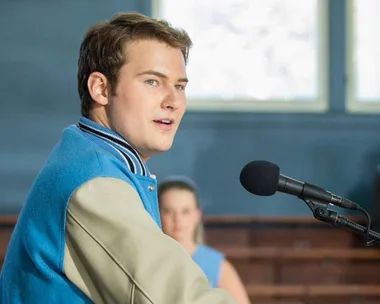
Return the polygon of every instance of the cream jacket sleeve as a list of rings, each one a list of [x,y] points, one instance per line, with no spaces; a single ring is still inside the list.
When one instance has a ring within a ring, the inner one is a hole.
[[[193,261],[190,255],[175,241],[162,232],[144,208],[141,200],[136,190],[128,183],[119,179],[102,177],[91,180],[78,189],[71,198],[67,207],[66,232],[66,241],[64,259],[64,270],[69,280],[79,287],[94,303],[183,304],[223,304],[236,303],[227,292],[221,289],[211,289],[205,276],[201,270]]]

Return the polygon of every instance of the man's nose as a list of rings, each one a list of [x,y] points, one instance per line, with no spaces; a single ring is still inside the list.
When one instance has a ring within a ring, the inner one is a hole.
[[[168,88],[164,99],[162,103],[162,107],[167,110],[175,110],[179,108],[181,104],[181,102],[179,98],[177,98],[175,88]]]

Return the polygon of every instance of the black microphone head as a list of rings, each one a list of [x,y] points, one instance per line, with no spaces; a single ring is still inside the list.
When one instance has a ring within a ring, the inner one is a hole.
[[[277,190],[280,174],[280,170],[278,166],[270,162],[266,161],[253,161],[244,166],[240,174],[240,181],[242,185],[247,191],[256,195],[263,196],[270,196],[274,194]]]

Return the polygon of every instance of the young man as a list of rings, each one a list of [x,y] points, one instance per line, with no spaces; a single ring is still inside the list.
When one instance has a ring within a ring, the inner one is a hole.
[[[185,67],[191,41],[185,32],[174,29],[164,21],[158,21],[136,13],[120,13],[108,21],[97,24],[87,32],[80,48],[78,79],[78,88],[82,106],[82,117],[77,126],[71,126],[65,129],[62,136],[33,185],[22,211],[10,242],[0,279],[0,300],[1,304],[16,303],[160,303],[164,304],[187,303],[201,304],[218,303],[234,303],[231,297],[222,290],[209,288],[207,278],[178,243],[162,233],[157,201],[156,182],[144,163],[153,155],[169,149],[185,110],[186,103],[185,90],[187,80]]]

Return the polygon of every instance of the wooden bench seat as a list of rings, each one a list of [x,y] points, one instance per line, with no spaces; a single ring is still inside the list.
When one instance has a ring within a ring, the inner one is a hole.
[[[254,247],[250,248],[244,247],[240,248],[234,247],[230,247],[226,248],[217,248],[220,250],[229,258],[236,259],[257,259],[264,260],[262,259],[277,260],[327,260],[371,260],[380,261],[380,249],[358,249],[344,248],[340,249],[332,248],[289,248],[267,247]]]
[[[251,285],[246,285],[247,290],[248,294],[252,297],[310,297],[329,296],[333,297],[338,296],[380,296],[380,285],[346,285],[348,284],[340,285],[257,285],[253,284]]]

